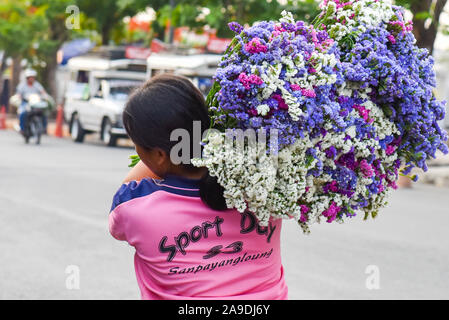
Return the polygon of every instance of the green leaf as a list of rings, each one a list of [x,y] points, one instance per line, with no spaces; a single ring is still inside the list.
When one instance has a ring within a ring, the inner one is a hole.
[[[131,168],[135,167],[140,160],[140,157],[137,155],[132,155],[130,156],[129,157],[130,161],[131,159],[131,163],[127,166]]]

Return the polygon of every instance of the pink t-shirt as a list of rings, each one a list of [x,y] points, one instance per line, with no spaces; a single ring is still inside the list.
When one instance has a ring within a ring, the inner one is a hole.
[[[203,203],[199,195],[198,181],[173,176],[169,176],[163,180],[145,179],[138,183],[132,182],[121,186],[114,198],[109,220],[110,232],[114,238],[126,241],[136,249],[134,261],[137,280],[141,293],[142,299],[235,299],[262,300],[287,299],[287,293],[280,253],[280,244],[281,220],[272,220],[267,227],[260,227],[253,214],[246,212],[242,214],[235,210],[217,211],[211,209]]]

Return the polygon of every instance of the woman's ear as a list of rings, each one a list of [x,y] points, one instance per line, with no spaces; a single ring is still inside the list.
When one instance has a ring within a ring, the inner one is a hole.
[[[169,155],[166,152],[159,148],[154,148],[153,151],[153,153],[156,163],[159,167],[163,167],[170,163]]]
[[[160,148],[155,147],[151,149],[147,149],[136,146],[136,150],[140,157],[142,162],[150,169],[153,173],[162,178],[169,172],[171,164],[169,156],[165,151]]]

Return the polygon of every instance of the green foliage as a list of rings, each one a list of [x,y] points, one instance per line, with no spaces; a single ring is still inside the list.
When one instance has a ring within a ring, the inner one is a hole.
[[[278,1],[273,0],[269,1],[251,0],[176,0],[174,6],[167,4],[160,9],[157,14],[157,24],[164,27],[170,19],[171,26],[187,26],[193,29],[207,25],[217,30],[218,37],[232,37],[233,33],[229,29],[227,24],[232,21],[236,21],[242,24],[251,25],[257,21],[270,20],[278,18],[282,10],[287,10],[292,12],[297,19],[304,20],[308,20],[315,16],[318,12],[318,1],[314,0],[288,0],[283,5]]]
[[[144,1],[114,0],[77,0],[76,3],[86,17],[95,21],[95,27],[97,32],[101,35],[103,44],[108,44],[111,38],[113,31],[117,32],[122,24],[123,17],[132,16],[145,8]]]
[[[36,35],[45,30],[45,18],[44,13],[47,7],[45,6],[31,10],[26,1],[20,0],[13,1],[0,1],[0,50],[4,50],[7,56],[11,56],[13,57],[26,55],[32,48],[37,38]]]

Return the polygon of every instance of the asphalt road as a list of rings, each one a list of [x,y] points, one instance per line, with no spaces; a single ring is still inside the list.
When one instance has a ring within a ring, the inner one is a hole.
[[[0,299],[140,299],[133,268],[133,248],[112,238],[108,232],[107,219],[112,197],[127,171],[128,156],[135,152],[130,147],[109,148],[93,141],[82,144],[76,144],[67,139],[44,137],[42,146],[25,145],[17,133],[10,131],[0,131]],[[449,189],[417,184],[413,189],[395,191],[388,207],[382,211],[376,220],[364,222],[357,217],[343,225],[325,224],[313,226],[311,235],[305,236],[292,221],[284,222],[282,240],[283,261],[290,299],[449,299]],[[79,284],[75,279],[79,274]]]

